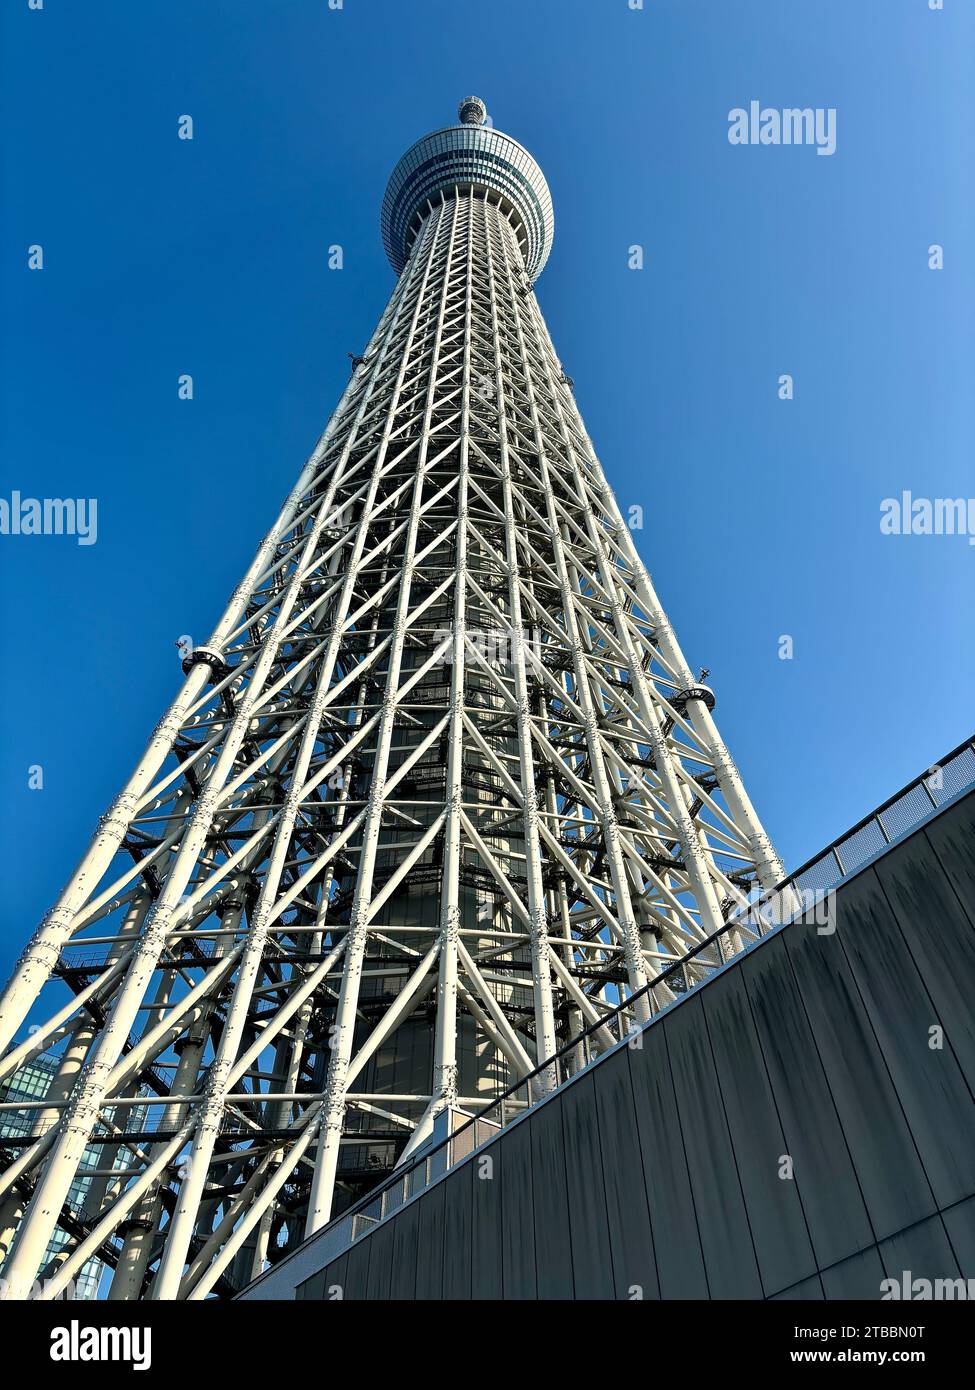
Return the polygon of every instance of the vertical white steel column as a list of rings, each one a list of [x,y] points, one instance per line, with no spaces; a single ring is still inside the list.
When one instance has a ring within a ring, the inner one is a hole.
[[[472,189],[466,202],[467,232],[464,284],[465,305],[458,491],[457,495],[456,574],[454,582],[453,623],[449,653],[451,664],[450,712],[447,770],[447,816],[444,833],[444,850],[440,913],[440,950],[434,1054],[433,1098],[427,1113],[421,1119],[410,1141],[414,1148],[426,1138],[435,1117],[443,1108],[456,1104],[458,1076],[457,1047],[458,946],[462,921],[460,894],[462,774],[466,670],[469,453],[471,386],[472,280],[475,209]]]
[[[519,751],[519,776],[523,805],[530,940],[536,1029],[537,1060],[540,1065],[557,1051],[541,848],[539,840],[538,796],[535,783],[531,704],[528,689],[520,584],[521,580],[512,485],[505,364],[502,359],[497,290],[499,282],[506,283],[509,305],[514,296],[510,272],[505,263],[506,282],[495,272],[491,233],[497,234],[503,249],[508,223],[494,204],[486,203],[486,268],[491,307],[491,335],[494,342],[501,473],[504,507],[505,555],[508,572],[508,605],[512,667],[514,671]],[[542,1089],[548,1091],[557,1083],[552,1069],[542,1073]]]
[[[356,1008],[370,920],[369,902],[383,811],[383,796],[396,712],[394,695],[399,681],[412,582],[420,504],[426,473],[431,413],[437,384],[440,345],[457,221],[457,200],[451,205],[441,202],[424,270],[424,280],[417,306],[418,312],[443,235],[445,221],[449,222],[445,266],[438,294],[437,324],[432,348],[417,470],[412,496],[404,554],[404,560],[387,671],[387,683],[375,753],[351,923],[334,1028],[333,1046],[326,1091],[325,1112],[306,1222],[306,1234],[310,1234],[328,1221],[331,1211],[345,1108],[346,1077],[352,1055]],[[397,388],[386,425],[381,450],[385,451],[409,356],[404,352]]]

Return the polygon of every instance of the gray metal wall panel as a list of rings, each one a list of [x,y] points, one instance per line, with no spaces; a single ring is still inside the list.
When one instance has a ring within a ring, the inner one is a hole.
[[[882,1238],[934,1213],[934,1200],[897,1097],[836,933],[821,935],[813,925],[798,923],[785,930],[784,936],[816,1042],[876,1234]]]
[[[323,1301],[331,1301],[337,1297],[330,1291],[338,1290],[342,1299],[346,1298],[347,1273],[350,1254],[346,1253],[330,1264],[324,1272],[323,1288],[318,1296]]]
[[[823,1272],[822,1277],[827,1301],[879,1301],[881,1297],[881,1282],[886,1276],[876,1247],[866,1250]]]
[[[472,1236],[474,1163],[467,1163],[460,1166],[445,1185],[443,1286],[442,1297],[446,1300],[470,1300],[472,1287]]]
[[[975,929],[943,872],[940,861],[926,835],[921,834],[890,850],[875,866],[876,874],[905,938],[907,946],[931,996],[939,1020],[970,1086],[975,1087],[975,1014],[971,1002],[971,982],[975,977]]]
[[[784,1135],[787,1152],[792,1156],[799,1193],[820,1270],[872,1245],[874,1238],[855,1171],[803,1005],[782,933],[745,957],[738,969],[745,983]]]
[[[774,1294],[811,1276],[817,1270],[795,1177],[780,1177],[782,1159],[789,1154],[769,1084],[759,1039],[753,1022],[745,985],[739,971],[725,973],[702,992],[705,1017],[759,1267],[765,1294]]]
[[[442,1295],[444,1236],[445,1183],[441,1181],[416,1203],[419,1214],[416,1271],[416,1300],[439,1300]]]
[[[936,1216],[880,1243],[880,1252],[887,1276],[901,1283],[905,1273],[909,1272],[912,1279],[919,1278],[935,1281],[940,1279],[957,1280],[961,1273],[940,1216]]]
[[[414,1300],[416,1292],[418,1259],[418,1239],[419,1217],[421,1203],[415,1202],[407,1206],[393,1221],[394,1236],[389,1297],[394,1300]]]
[[[348,1262],[346,1270],[345,1300],[360,1300],[368,1297],[368,1278],[372,1240],[370,1236],[361,1238],[351,1248],[348,1253]]]
[[[475,1156],[473,1160],[472,1191],[472,1299],[495,1300],[502,1298],[502,1198],[499,1172],[496,1157],[499,1146],[496,1141],[485,1154]]]
[[[975,1198],[971,1198],[943,1213],[946,1230],[963,1277],[975,1280]]]
[[[295,1293],[295,1301],[318,1301],[322,1299],[328,1270],[324,1269],[317,1274],[297,1286]]]
[[[704,1017],[702,1000],[699,994],[686,1001],[663,1021],[669,1050],[674,1086],[711,1297],[717,1299],[762,1298],[763,1291]]]
[[[562,1098],[541,1107],[530,1123],[531,1156],[534,1200],[534,1227],[536,1246],[542,1255],[537,1260],[537,1298],[542,1299],[572,1299],[574,1294],[571,1245],[569,1235],[569,1205],[567,1192],[565,1146],[562,1123]]]
[[[924,831],[951,883],[963,903],[968,916],[975,926],[975,793],[971,793],[927,826]]]
[[[656,1024],[643,1033],[643,1048],[628,1051],[647,1196],[649,1203],[661,1299],[708,1299],[709,1293],[666,1045],[662,1024]]]
[[[820,1277],[816,1275],[773,1296],[770,1301],[825,1301],[825,1296]]]
[[[396,1220],[392,1219],[381,1224],[365,1238],[370,1246],[368,1274],[366,1285],[366,1298],[371,1301],[388,1300],[390,1293],[393,1248]]]
[[[495,1183],[499,1184],[501,1194],[502,1274],[503,1299],[508,1300],[533,1300],[537,1296],[536,1279],[530,1132],[528,1122],[521,1122],[504,1135],[495,1147]]]
[[[837,935],[849,962],[939,1207],[951,1204],[975,1191],[975,1105],[950,1047],[930,1048],[929,1030],[937,1021],[935,1010],[872,868],[847,886],[837,904]]]
[[[595,1097],[594,1073],[589,1072],[567,1087],[562,1096],[562,1106],[567,1190],[569,1199],[573,1281],[576,1300],[612,1299],[615,1292],[609,1242],[605,1188]]]
[[[617,1052],[600,1065],[600,1073],[595,1093],[605,1187],[609,1239],[616,1298],[625,1299],[632,1297],[630,1290],[638,1286],[643,1300],[660,1299],[648,1205],[627,1048]]]

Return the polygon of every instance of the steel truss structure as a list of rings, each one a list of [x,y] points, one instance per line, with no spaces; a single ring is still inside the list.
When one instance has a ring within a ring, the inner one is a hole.
[[[516,142],[482,124],[483,106],[468,98],[458,124],[433,137],[434,160],[406,157],[391,181],[384,224],[403,273],[330,423],[208,642],[186,655],[184,683],[64,892],[27,947],[2,999],[0,1080],[43,1051],[58,1057],[57,1076],[22,1144],[6,1147],[0,1211],[4,1297],[55,1297],[94,1254],[113,1268],[112,1299],[226,1297],[424,1144],[444,1109],[477,1107],[642,986],[783,872],[712,718],[713,692],[689,669],[598,462],[531,287],[551,243],[550,200],[540,170]],[[105,1154],[79,1211],[69,1205],[70,1186],[92,1144]],[[69,1240],[46,1268],[43,1255],[58,1225]]]

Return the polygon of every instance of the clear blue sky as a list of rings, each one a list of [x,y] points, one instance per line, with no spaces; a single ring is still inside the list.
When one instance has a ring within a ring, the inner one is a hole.
[[[178,684],[177,637],[205,637],[322,427],[394,283],[379,242],[379,206],[389,169],[414,138],[453,119],[458,99],[471,91],[538,158],[553,188],[557,240],[537,293],[620,505],[646,510],[638,543],[692,663],[711,667],[719,722],[786,864],[795,866],[972,731],[974,548],[960,537],[882,537],[880,500],[907,488],[929,498],[973,495],[973,5],[953,0],[933,14],[924,0],[650,0],[636,13],[622,0],[348,0],[338,13],[323,0],[46,0],[41,13],[7,0],[2,9],[3,186],[2,495],[97,497],[98,542],[0,536],[6,662],[0,747],[6,875],[0,973],[58,890]],[[836,107],[838,151],[827,159],[806,148],[734,148],[727,142],[728,111],[756,99],[769,106]],[[27,246],[44,245],[45,270],[27,271]],[[646,270],[627,270],[627,247],[643,244]],[[927,247],[945,245],[945,270],[928,270]],[[193,374],[195,400],[177,400],[179,374]],[[795,376],[795,401],[777,399],[780,374]],[[345,270],[327,270],[327,247],[344,246]],[[193,143],[176,139],[180,115],[194,117]],[[794,660],[778,660],[779,635],[793,636]],[[28,790],[29,765],[43,766],[44,790]]]

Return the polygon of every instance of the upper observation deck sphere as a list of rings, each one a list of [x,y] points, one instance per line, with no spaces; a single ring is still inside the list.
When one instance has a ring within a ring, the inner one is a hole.
[[[389,179],[382,205],[381,225],[384,248],[395,271],[401,273],[429,205],[442,193],[472,187],[498,203],[514,224],[529,277],[533,282],[545,265],[554,237],[554,217],[549,187],[536,161],[515,139],[484,123],[488,116],[482,100],[471,95],[460,102],[458,112],[461,123],[437,130],[417,141],[399,160]]]

